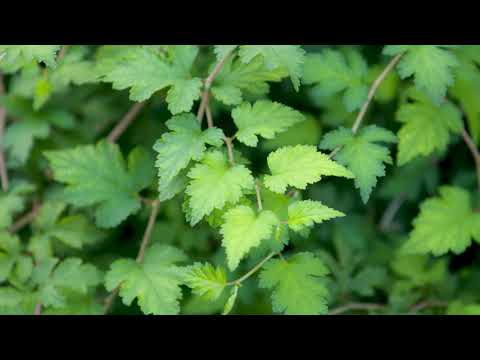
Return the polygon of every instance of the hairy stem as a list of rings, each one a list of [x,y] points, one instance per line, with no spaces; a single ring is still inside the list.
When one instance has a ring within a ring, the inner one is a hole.
[[[233,152],[233,146],[232,139],[228,137],[225,137],[224,140],[227,147],[228,157],[230,162],[232,166],[235,165],[234,157]]]
[[[463,129],[462,130],[462,136],[464,141],[468,147],[474,159],[476,167],[477,180],[479,192],[480,190],[480,153],[477,147],[465,128]]]
[[[151,236],[152,232],[158,213],[160,205],[160,201],[157,199],[151,203],[151,210],[148,222],[143,237],[142,241],[136,260],[137,263],[142,263],[144,259],[146,249],[150,241]],[[120,290],[118,285],[112,292],[105,300],[104,305],[104,315],[108,314]]]
[[[3,148],[3,144],[4,132],[6,120],[6,111],[4,107],[0,107],[0,178],[2,190],[5,192],[7,192],[9,188],[9,182],[8,173],[5,160]],[[0,73],[0,96],[4,94],[5,90],[3,80],[3,74]]]
[[[137,117],[137,116],[146,103],[144,102],[139,102],[134,104],[121,120],[117,124],[107,137],[108,141],[114,144],[118,139],[129,126]]]
[[[234,285],[238,286],[244,281],[254,274],[255,273],[269,260],[278,253],[274,252],[271,252],[270,254],[261,261],[253,268],[241,277],[238,279],[227,283],[227,286],[231,286]]]

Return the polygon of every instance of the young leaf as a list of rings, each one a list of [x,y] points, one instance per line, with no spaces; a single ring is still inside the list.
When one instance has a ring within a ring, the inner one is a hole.
[[[458,61],[455,55],[450,50],[455,45],[386,45],[383,51],[384,55],[394,56],[401,53],[405,53],[397,66],[399,75],[403,79],[414,76],[415,85],[418,89],[427,93],[435,105],[439,105],[446,93],[448,87],[452,85],[454,81],[453,70],[458,65]]]
[[[306,58],[303,78],[304,84],[315,84],[316,90],[323,97],[328,97],[343,92],[343,101],[348,113],[360,108],[367,98],[368,90],[367,78],[368,72],[367,63],[358,52],[352,50],[347,52],[345,56],[340,52],[328,49],[319,54],[309,54]]]
[[[302,75],[305,58],[305,52],[299,45],[245,45],[240,46],[239,55],[241,59],[244,63],[248,63],[258,55],[262,55],[268,68],[271,70],[281,67],[286,68],[290,75],[295,90],[298,91],[300,84],[300,78]]]
[[[257,215],[251,207],[240,205],[228,211],[224,216],[224,223],[220,231],[223,236],[222,244],[226,251],[228,268],[232,271],[236,269],[241,259],[246,256],[251,249],[260,245],[261,241],[270,237],[274,226],[278,224],[278,220],[273,212],[266,210],[261,212]]]
[[[383,142],[392,143],[396,142],[396,136],[388,130],[378,127],[374,125],[370,125],[361,129],[356,135],[349,129],[343,127],[327,133],[320,144],[320,149],[324,149],[333,150],[338,147],[342,147],[335,156],[335,160],[344,165],[355,175],[355,185],[360,191],[363,202],[366,203],[370,196],[372,190],[376,185],[378,177],[385,176],[385,167],[384,163],[392,164],[393,162],[387,147],[376,144],[376,142]]]
[[[155,165],[158,169],[158,173],[161,187],[159,191],[162,197],[169,183],[178,175],[181,170],[186,168],[191,160],[201,160],[207,144],[218,147],[222,145],[224,136],[223,131],[217,128],[213,128],[202,131],[199,123],[194,115],[190,113],[176,116],[167,121],[166,125],[171,131],[164,134],[154,145],[154,149],[158,154]]]
[[[237,298],[239,286],[233,286],[231,292],[231,293],[226,303],[225,304],[222,314],[223,315],[228,315],[231,311],[232,310],[234,305]]]
[[[10,73],[18,70],[22,67],[29,64],[34,60],[38,62],[43,62],[47,66],[53,68],[56,64],[56,54],[62,45],[0,45],[0,66],[6,71]]]
[[[220,267],[216,267],[216,268],[209,263],[204,264],[196,263],[193,265],[188,267],[185,271],[185,276],[184,280],[186,285],[192,289],[193,293],[210,301],[216,301],[222,293],[227,283],[226,273],[224,269]]]
[[[314,223],[320,224],[324,221],[339,217],[346,216],[343,213],[330,208],[317,201],[306,200],[302,201],[298,201],[292,204],[288,208],[288,226],[294,231],[299,232],[314,225]]]
[[[183,295],[180,286],[182,283],[182,273],[181,268],[174,264],[187,260],[183,252],[175,248],[169,246],[154,244],[151,248],[147,249],[143,263],[139,264],[133,260],[129,259],[124,259],[116,260],[111,266],[110,271],[106,274],[105,285],[108,291],[113,291],[117,286],[121,287],[119,293],[125,305],[129,306],[136,297],[139,305],[144,314],[163,315],[174,315],[179,313],[179,301]]]
[[[404,251],[410,253],[432,253],[436,256],[442,255],[450,251],[456,254],[462,253],[471,243],[471,238],[480,243],[480,214],[472,211],[469,194],[465,189],[448,186],[444,186],[440,188],[440,197],[437,197],[428,199],[421,204],[420,213],[413,222],[414,228],[404,246]]]
[[[67,184],[64,194],[65,200],[77,206],[87,206],[96,205],[95,218],[98,226],[104,228],[115,227],[127,217],[140,209],[141,203],[138,193],[151,184],[154,175],[152,160],[147,152],[140,148],[136,148],[129,154],[127,167],[118,146],[102,139],[96,146],[92,145],[81,146],[71,149],[44,152],[49,161],[56,180]]]
[[[450,140],[450,133],[460,133],[463,127],[462,119],[462,115],[458,108],[450,102],[447,101],[438,106],[434,104],[423,94],[417,91],[411,91],[410,96],[415,102],[402,104],[397,113],[396,119],[404,124],[398,133],[399,142],[398,147],[398,155],[397,162],[400,167],[420,155],[425,156],[432,154],[435,151],[445,151]]]
[[[328,291],[324,283],[324,278],[329,272],[322,262],[311,253],[305,252],[295,254],[286,261],[275,259],[269,260],[264,266],[259,276],[259,287],[272,290],[272,303],[274,312],[282,312],[288,315],[314,315],[325,314],[327,311],[327,303]]]
[[[259,100],[252,105],[247,102],[236,108],[232,111],[232,117],[238,129],[236,136],[237,139],[248,146],[256,147],[258,142],[258,136],[268,139],[273,139],[277,133],[283,132],[293,125],[305,120],[304,116],[299,112],[279,103],[263,100]]]
[[[192,226],[198,223],[204,216],[208,215],[215,209],[221,209],[228,203],[233,204],[237,203],[245,190],[252,189],[254,185],[254,180],[249,169],[242,165],[230,166],[225,154],[219,151],[213,151],[206,154],[201,162],[193,167],[187,175],[191,180],[186,190],[186,194],[190,196],[189,205],[191,212],[191,218],[190,222]]]
[[[350,178],[354,178],[354,175],[347,169],[328,158],[328,156],[317,151],[315,146],[303,145],[291,146],[281,148],[269,155],[267,161],[272,175],[265,176],[265,184],[271,191],[279,193],[284,193],[288,185],[300,189],[305,189],[308,184],[312,184],[320,180],[322,176],[336,176]]]
[[[170,111],[174,114],[190,111],[194,101],[200,97],[202,83],[199,78],[192,78],[190,74],[191,68],[198,52],[198,47],[187,45],[178,45],[171,48],[171,60],[169,61],[162,57],[157,48],[150,46],[133,46],[121,52],[114,52],[99,61],[105,61],[106,65],[100,64],[99,70],[101,78],[104,82],[111,82],[114,89],[119,90],[130,88],[130,99],[134,101],[143,101],[148,99],[156,92],[165,88],[169,88],[166,99]]]

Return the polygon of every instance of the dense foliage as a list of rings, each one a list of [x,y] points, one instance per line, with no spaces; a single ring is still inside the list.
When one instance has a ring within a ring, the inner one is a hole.
[[[351,46],[243,45],[190,46],[186,45],[126,46],[38,45],[0,45],[0,314],[480,314],[480,195],[480,46],[424,45]]]

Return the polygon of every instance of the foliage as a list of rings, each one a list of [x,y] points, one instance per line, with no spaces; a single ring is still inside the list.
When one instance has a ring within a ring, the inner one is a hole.
[[[480,155],[477,148],[480,140],[480,45],[311,46],[289,45],[0,45],[0,71],[1,75],[0,114],[0,314],[138,314],[165,315],[188,314],[428,314],[480,314],[479,262],[480,226]]]

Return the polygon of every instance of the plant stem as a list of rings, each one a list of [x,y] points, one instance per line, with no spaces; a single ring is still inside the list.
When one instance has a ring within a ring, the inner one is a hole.
[[[425,300],[413,306],[408,314],[415,314],[424,309],[434,307],[446,307],[448,306],[448,302],[437,300]]]
[[[63,45],[59,53],[58,54],[57,58],[57,62],[61,61],[64,57],[68,48],[71,46],[69,45]]]
[[[402,193],[391,201],[387,207],[381,219],[379,226],[380,231],[383,232],[387,231],[390,227],[398,211],[399,210],[406,199],[406,194]]]
[[[274,252],[271,252],[270,254],[261,261],[253,268],[248,272],[238,279],[227,283],[226,285],[229,286],[235,285],[238,286],[244,281],[254,274],[256,272],[269,260],[278,253]]]
[[[137,117],[141,109],[145,106],[146,102],[139,102],[134,104],[121,120],[117,124],[107,137],[108,141],[114,144],[118,139],[128,127]]]
[[[263,209],[261,196],[260,187],[258,182],[256,182],[255,187],[256,191],[256,195],[258,208],[259,211],[262,211]]]
[[[206,109],[207,121],[208,128],[212,128],[214,126],[213,123],[213,119],[210,107],[207,103]]]
[[[203,90],[201,101],[197,115],[197,120],[201,123],[209,102],[209,95],[211,86],[215,79],[218,74],[234,49],[230,50],[221,60],[217,62],[213,70],[208,76],[204,82],[204,92]]]
[[[136,260],[138,264],[139,263],[142,263],[144,259],[145,251],[149,243],[151,236],[152,231],[158,214],[160,202],[161,201],[157,200],[153,203],[152,202],[152,207],[150,215],[148,222],[147,227],[144,234],[139,252]]]
[[[9,188],[9,184],[8,173],[7,169],[4,155],[3,146],[4,131],[6,120],[6,111],[4,107],[0,107],[0,178],[2,190],[5,192],[7,192]],[[3,74],[0,73],[0,95],[4,95],[5,91],[3,80]]]
[[[387,65],[380,75],[375,79],[370,88],[367,97],[367,99],[363,105],[353,124],[352,129],[353,134],[356,134],[361,125],[361,124],[374,97],[378,89],[386,77],[393,69],[397,64],[404,53],[400,53],[393,58],[391,60]],[[329,154],[329,158],[333,158],[336,154],[342,147],[338,147]]]
[[[224,140],[227,147],[228,155],[229,160],[232,166],[235,165],[234,157],[233,152],[233,146],[232,139],[228,137],[225,137]]]
[[[159,211],[160,201],[157,199],[151,203],[152,208],[150,214],[148,222],[136,260],[137,263],[142,263],[144,259],[146,249],[149,243],[154,225]],[[118,285],[106,299],[105,298],[104,312],[105,316],[109,312],[119,292],[120,288]]]
[[[42,303],[40,302],[36,304],[34,310],[34,315],[41,315],[42,307]]]
[[[344,305],[334,309],[328,312],[328,315],[339,315],[352,310],[376,310],[385,308],[385,305],[373,303],[350,303],[345,305]]]
[[[31,211],[24,215],[10,226],[9,231],[12,234],[17,232],[23,228],[25,226],[31,223],[35,218],[37,216],[40,209],[40,205],[36,202],[34,202]]]
[[[474,142],[468,133],[465,128],[463,129],[462,130],[462,136],[472,155],[474,159],[476,167],[477,180],[479,192],[480,190],[480,153]]]

